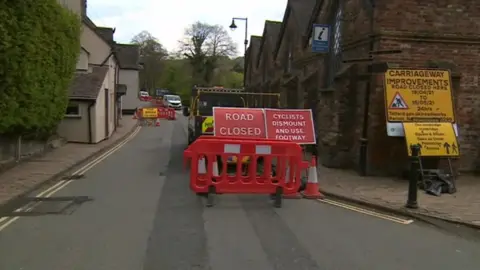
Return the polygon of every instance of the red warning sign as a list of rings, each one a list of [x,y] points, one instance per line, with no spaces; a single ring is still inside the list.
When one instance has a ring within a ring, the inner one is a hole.
[[[264,114],[262,109],[242,108],[235,108],[213,107],[214,136],[218,136],[252,137],[263,138],[266,138],[265,120]]]
[[[265,109],[265,117],[267,129],[267,138],[277,140],[286,140],[302,144],[316,144],[316,139],[312,113],[310,109],[269,109]]]
[[[409,108],[407,104],[403,98],[398,91],[394,96],[394,97],[391,102],[389,106],[389,109],[397,109],[402,110],[409,109]]]

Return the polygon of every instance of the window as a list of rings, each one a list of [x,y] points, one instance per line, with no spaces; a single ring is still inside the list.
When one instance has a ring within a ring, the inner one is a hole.
[[[341,34],[342,20],[343,11],[340,5],[337,9],[337,10],[335,18],[335,22],[333,30],[334,37],[333,38],[333,52],[336,56],[341,54],[341,46],[342,32]]]
[[[80,116],[80,109],[78,104],[69,104],[66,110],[65,116]]]
[[[342,23],[343,13],[343,7],[338,1],[337,4],[334,15],[332,18],[332,40],[331,49],[328,58],[328,66],[327,71],[328,77],[327,75],[328,80],[326,81],[327,87],[331,86],[334,80],[336,74],[340,68],[342,63],[342,50],[341,46],[342,38],[342,29],[343,21]]]

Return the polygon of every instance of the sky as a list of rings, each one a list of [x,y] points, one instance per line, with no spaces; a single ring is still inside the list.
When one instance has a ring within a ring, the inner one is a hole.
[[[240,0],[236,1],[214,0],[98,0],[87,0],[87,13],[97,26],[113,27],[117,29],[114,37],[117,42],[129,43],[134,36],[144,30],[149,32],[158,39],[163,46],[170,52],[176,51],[178,42],[183,36],[185,28],[197,21],[212,24],[218,24],[224,26],[238,46],[238,55],[243,55],[243,44],[245,32],[245,23],[241,21],[235,21],[238,27],[234,32],[228,28],[231,23],[233,17],[248,17],[248,39],[252,35],[262,36],[265,20],[282,21],[287,0]]]

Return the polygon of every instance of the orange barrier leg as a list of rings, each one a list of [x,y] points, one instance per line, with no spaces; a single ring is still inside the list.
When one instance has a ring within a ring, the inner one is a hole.
[[[302,196],[298,191],[292,194],[284,194],[283,197],[285,199],[301,199],[302,197]],[[290,167],[287,167],[286,174],[285,182],[288,184],[289,182],[290,184]],[[295,179],[295,181],[302,181],[299,179]]]

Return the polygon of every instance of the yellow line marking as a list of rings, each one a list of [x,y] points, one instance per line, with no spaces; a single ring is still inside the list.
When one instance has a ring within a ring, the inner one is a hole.
[[[81,175],[85,173],[104,160],[122,147],[135,137],[140,131],[141,127],[140,126],[136,128],[134,132],[123,141],[114,147],[93,160],[88,163],[76,171],[70,175]],[[61,180],[54,185],[43,191],[39,193],[34,197],[38,198],[41,197],[48,198],[50,197],[74,181],[72,180]],[[0,218],[0,231],[1,231],[20,218],[19,215],[15,217],[4,217]],[[15,210],[14,212],[30,212],[41,202],[31,202]]]
[[[324,203],[332,205],[360,213],[387,220],[401,224],[406,225],[413,223],[413,219],[403,219],[393,216],[380,213],[361,208],[335,201],[327,199],[321,199],[317,201]]]

